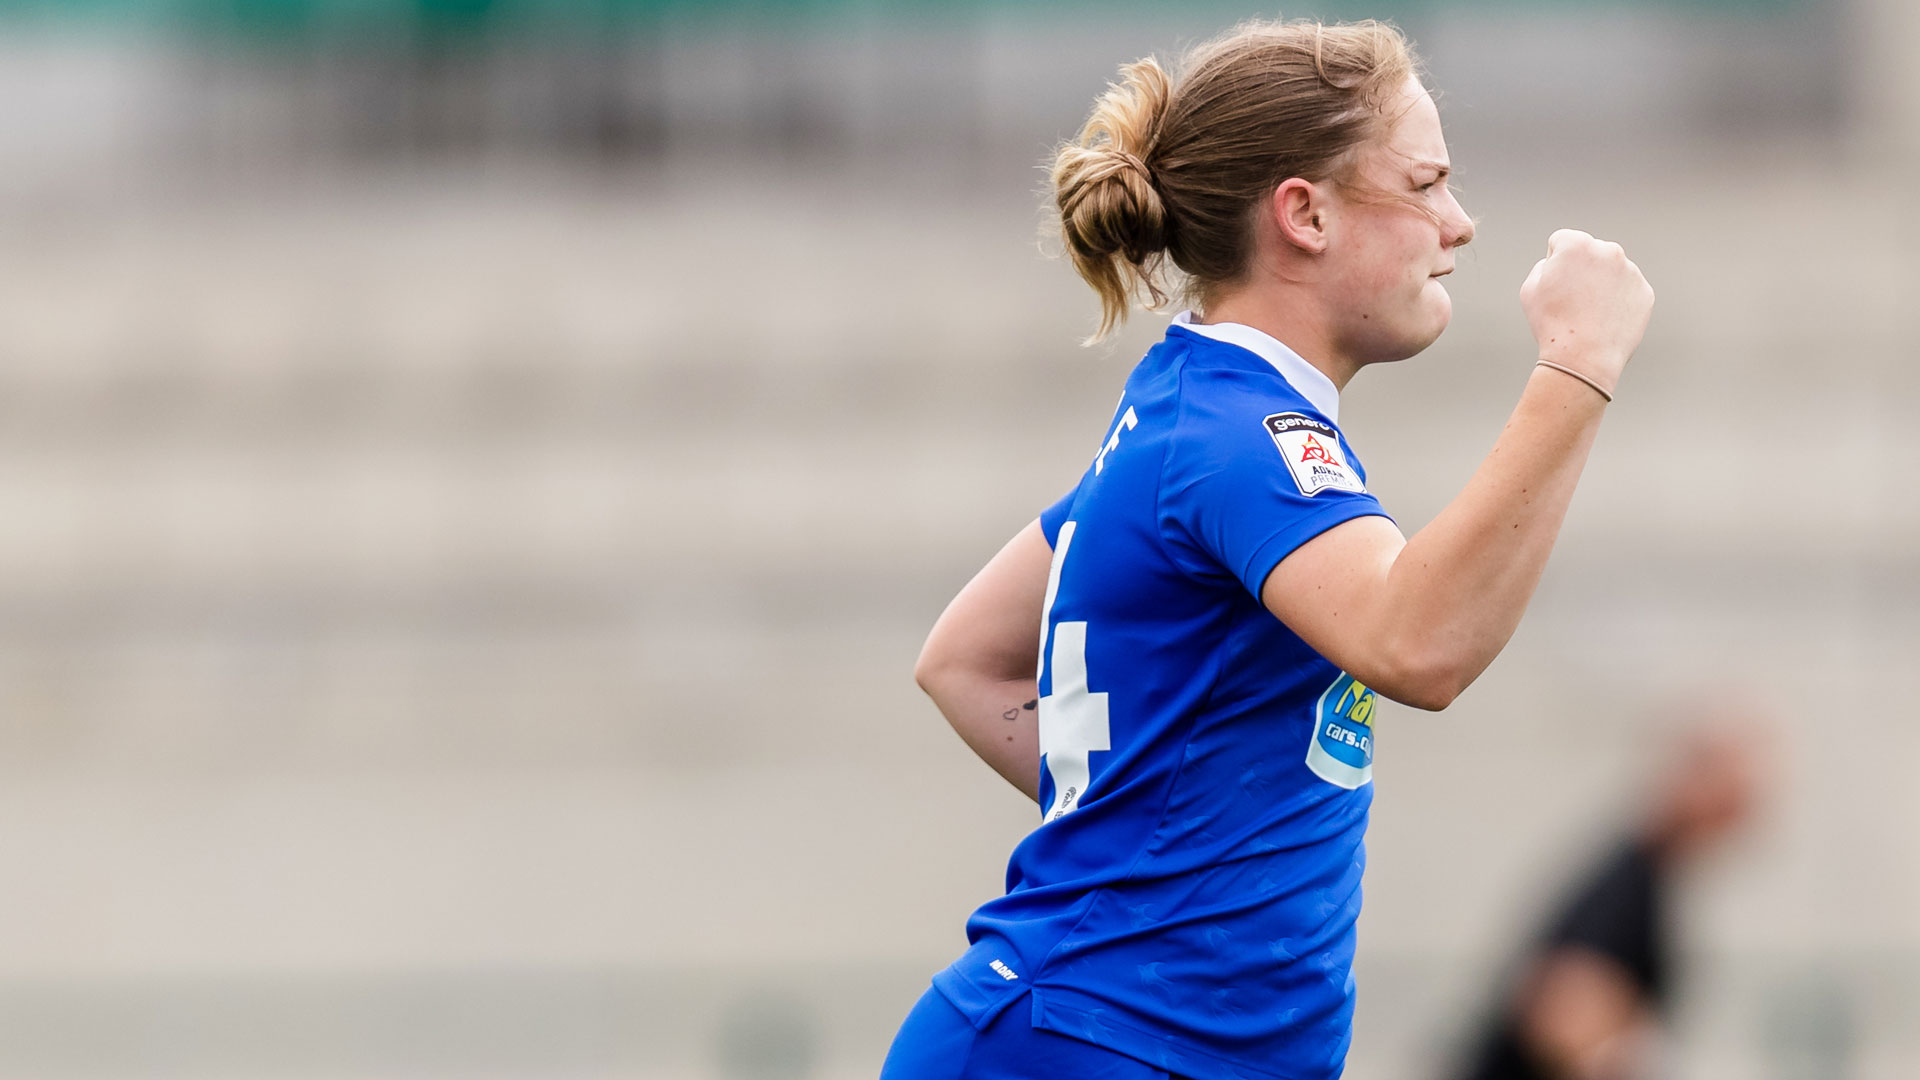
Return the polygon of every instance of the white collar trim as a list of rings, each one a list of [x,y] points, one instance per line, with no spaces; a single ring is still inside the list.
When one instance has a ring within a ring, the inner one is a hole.
[[[1339,392],[1333,381],[1286,345],[1264,332],[1248,325],[1228,322],[1204,324],[1193,322],[1193,312],[1181,311],[1172,320],[1173,324],[1207,337],[1246,349],[1265,360],[1291,385],[1330,421],[1338,423]]]

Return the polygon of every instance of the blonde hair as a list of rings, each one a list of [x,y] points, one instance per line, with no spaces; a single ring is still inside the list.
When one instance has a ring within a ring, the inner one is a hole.
[[[1127,65],[1100,99],[1077,139],[1058,148],[1051,166],[1053,201],[1065,247],[1076,269],[1100,297],[1103,316],[1091,344],[1124,322],[1136,294],[1156,308],[1176,290],[1167,262],[1184,277],[1182,292],[1197,298],[1244,275],[1251,257],[1251,210],[1289,177],[1346,184],[1351,178],[1351,151],[1379,133],[1388,120],[1381,111],[1388,97],[1419,69],[1406,38],[1393,25],[1372,20],[1332,26],[1311,21],[1250,22],[1188,52],[1172,78],[1152,56]]]

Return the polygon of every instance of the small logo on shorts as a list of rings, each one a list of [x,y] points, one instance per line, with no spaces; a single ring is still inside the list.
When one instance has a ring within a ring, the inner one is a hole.
[[[1014,981],[1018,979],[1017,974],[1007,965],[999,959],[995,959],[990,962],[990,968],[1004,979],[1008,981]]]

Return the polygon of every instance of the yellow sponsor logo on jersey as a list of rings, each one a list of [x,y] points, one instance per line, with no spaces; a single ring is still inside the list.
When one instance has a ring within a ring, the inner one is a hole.
[[[1357,724],[1370,726],[1376,697],[1372,690],[1357,680],[1352,680],[1342,693],[1333,710],[1335,715]]]

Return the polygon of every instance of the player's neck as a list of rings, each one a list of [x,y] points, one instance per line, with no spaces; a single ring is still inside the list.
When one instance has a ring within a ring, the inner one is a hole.
[[[1337,390],[1343,390],[1360,366],[1343,357],[1332,344],[1325,322],[1307,305],[1292,302],[1293,298],[1264,290],[1258,292],[1249,289],[1233,291],[1214,297],[1195,317],[1195,321],[1205,323],[1237,323],[1255,328],[1284,344],[1331,381]]]

